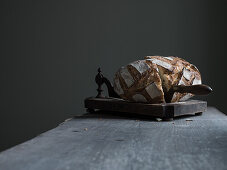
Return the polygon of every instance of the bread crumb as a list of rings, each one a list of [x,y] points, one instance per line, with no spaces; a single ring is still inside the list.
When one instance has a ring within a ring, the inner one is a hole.
[[[156,118],[156,122],[157,121],[159,122],[163,120],[160,118]]]

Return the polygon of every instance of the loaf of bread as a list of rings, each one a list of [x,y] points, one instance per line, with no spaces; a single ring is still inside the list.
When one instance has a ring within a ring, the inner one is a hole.
[[[171,57],[153,56],[146,56],[144,60],[138,60],[120,68],[116,73],[114,79],[114,89],[117,94],[123,99],[136,102],[149,103],[164,103],[165,99],[164,95],[168,92],[171,87],[175,85],[190,85],[201,84],[201,76],[198,69],[193,65],[186,61],[180,58],[169,56]],[[187,93],[182,94],[175,92],[171,100],[171,102],[183,101],[188,99],[194,95]]]

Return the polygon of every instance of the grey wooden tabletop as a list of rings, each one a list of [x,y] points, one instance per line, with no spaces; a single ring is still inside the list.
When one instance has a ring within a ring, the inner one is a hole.
[[[201,116],[181,117],[169,122],[158,121],[151,119],[122,117],[105,114],[95,114],[76,117],[61,124],[56,128],[40,135],[33,139],[0,153],[0,170],[56,170],[73,169],[122,170],[132,169],[147,170],[145,169],[160,170],[166,169],[173,170],[222,170],[227,169],[227,116],[214,108],[210,108]]]

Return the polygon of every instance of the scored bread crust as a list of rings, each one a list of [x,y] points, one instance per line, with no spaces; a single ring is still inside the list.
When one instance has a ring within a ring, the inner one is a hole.
[[[145,60],[138,60],[120,68],[115,75],[114,80],[114,89],[117,94],[122,98],[126,100],[135,101],[133,102],[154,103],[161,103],[165,102],[164,97],[160,76],[159,77],[157,65],[154,64]]]
[[[117,94],[123,99],[132,101],[136,102],[151,103],[161,103],[165,102],[164,95],[172,86],[177,85],[188,85],[201,84],[201,76],[198,69],[193,65],[186,61],[180,58],[171,56],[167,57],[157,56],[146,56],[144,60],[138,60],[120,68],[116,73],[114,79],[114,89]],[[171,102],[183,101],[193,96],[192,94],[188,93],[181,94],[179,93],[174,93],[173,97]]]

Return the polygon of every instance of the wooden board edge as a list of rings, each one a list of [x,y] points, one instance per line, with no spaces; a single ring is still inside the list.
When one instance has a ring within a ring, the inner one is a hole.
[[[145,104],[139,103],[135,103],[131,102],[123,101],[119,99],[109,98],[101,98],[89,97],[84,100],[84,107],[91,111],[96,109],[100,110],[104,110],[116,112],[135,113],[135,114],[146,115],[161,118],[172,118],[183,115],[191,114],[195,114],[203,112],[205,112],[207,108],[207,103],[206,101],[194,100],[190,100],[185,102],[179,103],[168,103],[159,105],[157,104],[147,104],[146,107],[141,107]]]

